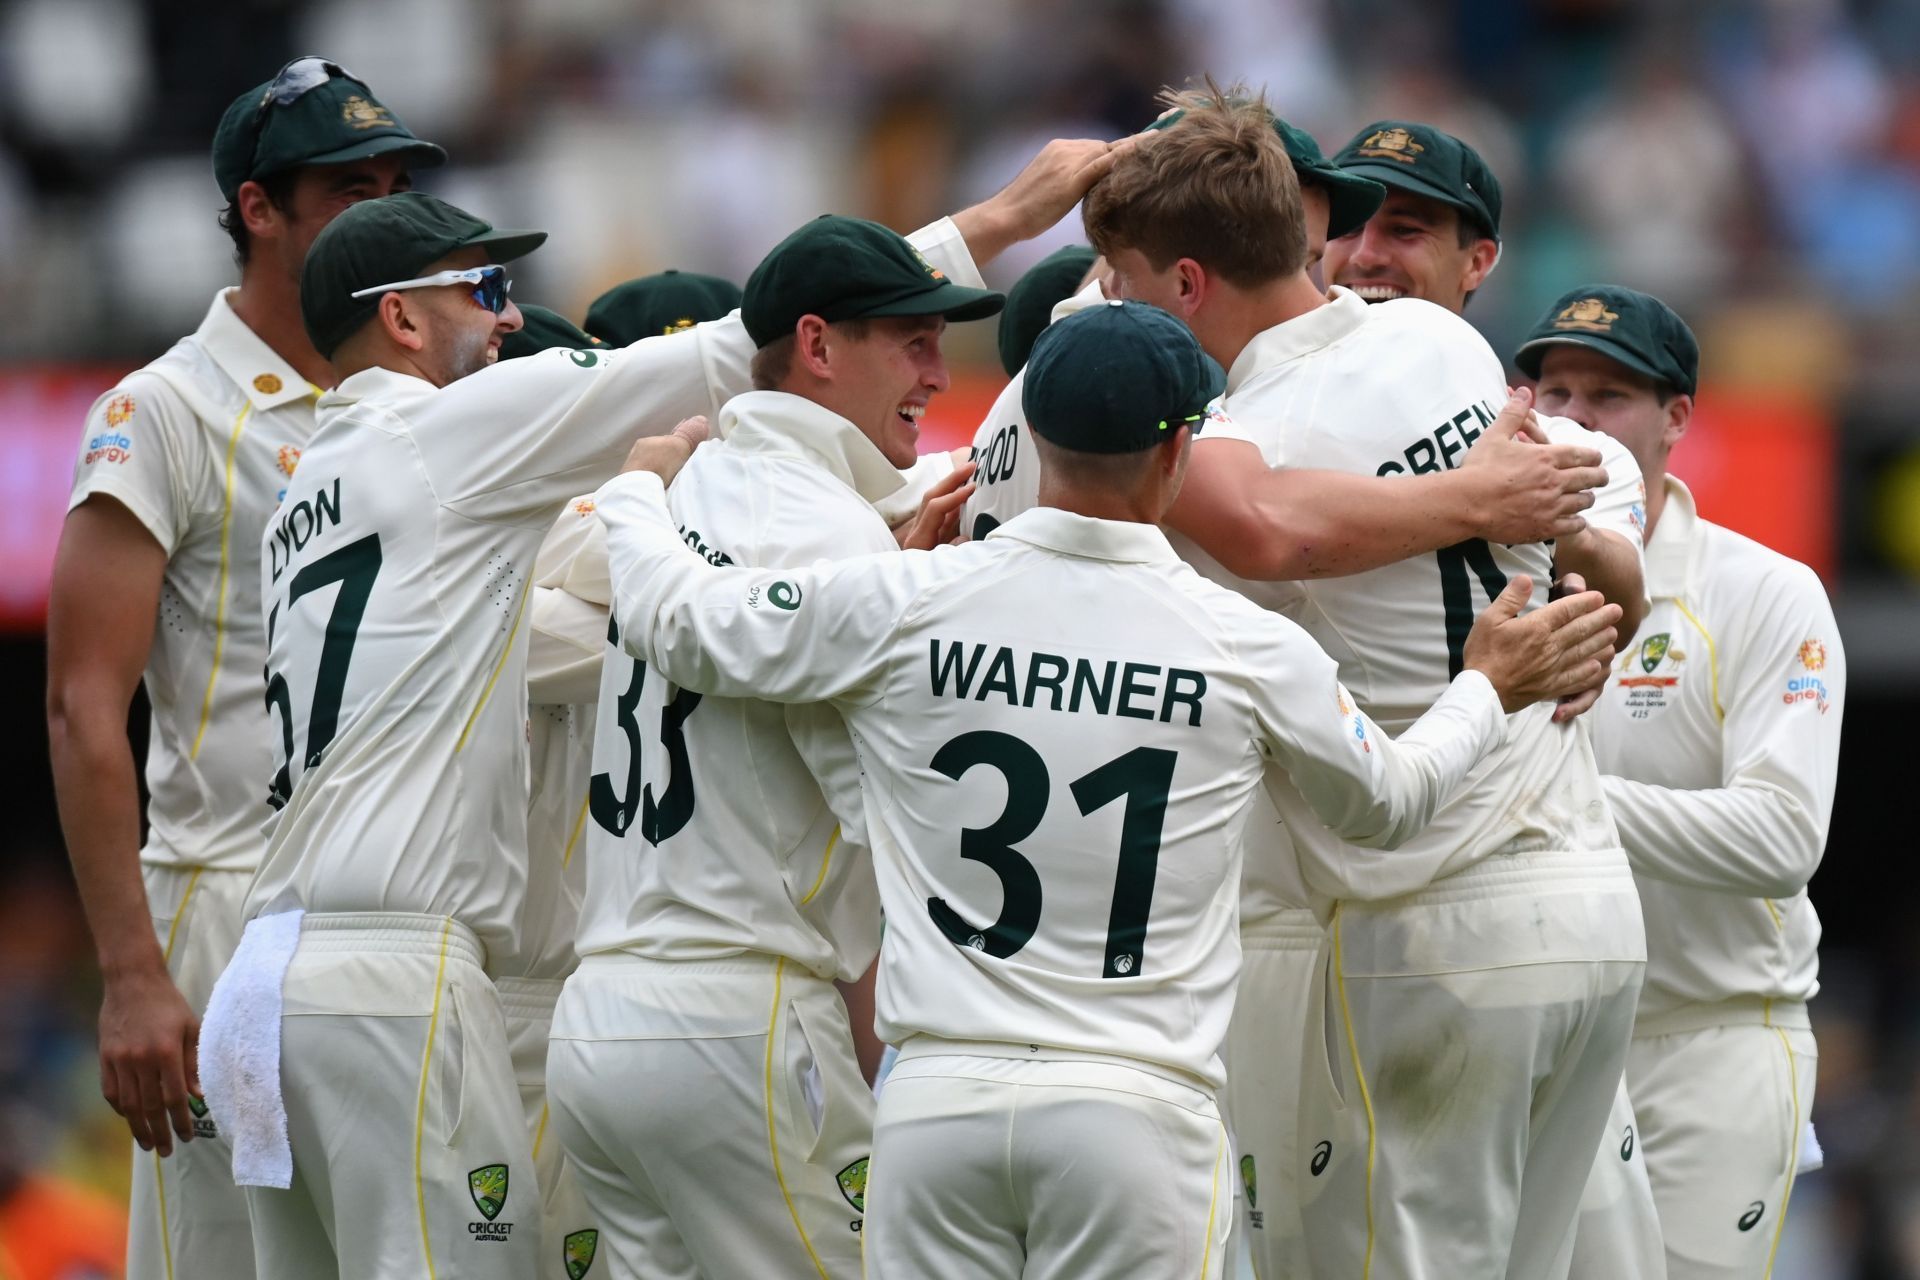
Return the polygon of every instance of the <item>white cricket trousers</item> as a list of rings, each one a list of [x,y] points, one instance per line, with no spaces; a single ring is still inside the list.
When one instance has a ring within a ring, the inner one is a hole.
[[[1241,925],[1242,967],[1232,1022],[1222,1052],[1227,1077],[1220,1099],[1237,1160],[1239,1210],[1232,1225],[1259,1280],[1284,1280],[1305,1274],[1306,1258],[1299,1203],[1299,1182],[1303,1174],[1297,1148],[1302,1050],[1312,1018],[1315,971],[1325,931],[1310,909],[1302,908]],[[1242,1253],[1237,1240],[1231,1254]]]
[[[497,991],[483,969],[485,951],[470,929],[450,918],[399,913],[307,914],[283,987],[281,1074],[294,1166],[290,1189],[247,1188],[259,1274],[278,1280],[527,1280],[542,1255],[540,1195]]]
[[[1310,1052],[1303,1073],[1300,1136],[1304,1229],[1315,1280],[1542,1280],[1560,1263],[1624,1063],[1645,960],[1639,901],[1624,856],[1616,851],[1495,856],[1413,895],[1378,903],[1341,902],[1330,920]]]
[[[496,977],[515,1078],[532,1145],[533,1166],[541,1197],[544,1249],[536,1275],[542,1280],[581,1280],[597,1253],[599,1234],[573,1181],[560,1141],[552,1132],[546,1084],[546,1062],[553,1015],[563,984],[563,978]]]
[[[1667,1274],[1664,1245],[1647,1170],[1646,1146],[1622,1078],[1581,1199],[1574,1237],[1568,1243],[1567,1264],[1554,1273],[1575,1280],[1665,1280]]]
[[[1745,998],[1709,1005],[1691,1005],[1637,1022],[1628,1057],[1627,1080],[1647,1152],[1647,1167],[1665,1241],[1668,1280],[1759,1280],[1770,1275],[1793,1188],[1802,1138],[1815,1094],[1817,1050],[1804,1003]]]
[[[194,1140],[176,1144],[169,1158],[133,1146],[127,1265],[127,1280],[182,1280],[202,1276],[249,1280],[254,1276],[253,1244],[244,1192],[233,1183],[231,1145],[219,1132],[217,1117],[196,1111]],[[196,1014],[203,1016],[211,989],[233,955],[243,928],[243,906],[253,872],[142,864],[142,876],[154,925],[170,976]]]
[[[765,955],[704,962],[646,960],[618,953],[588,955],[566,982],[555,1016],[547,1068],[552,1129],[564,1146],[610,1276],[626,1280],[674,1280],[766,1277],[784,1280],[854,1280],[861,1275],[861,1247],[874,1098],[859,1069],[846,1009],[835,986],[789,960]]]
[[[868,1280],[921,1280],[959,1276],[972,1280],[1218,1280],[1224,1273],[1232,1196],[1226,1132],[1211,1089],[1113,1059],[1073,1056],[1021,1046],[942,1041],[919,1035],[908,1040],[882,1094],[875,1129],[866,1262]]]

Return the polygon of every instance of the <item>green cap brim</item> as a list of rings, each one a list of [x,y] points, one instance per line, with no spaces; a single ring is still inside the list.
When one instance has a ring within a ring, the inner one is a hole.
[[[1303,165],[1296,160],[1297,173],[1321,186],[1327,191],[1329,206],[1327,237],[1336,239],[1362,228],[1385,201],[1387,191],[1382,183],[1333,165]]]
[[[487,248],[491,262],[504,263],[522,257],[536,249],[548,239],[548,233],[544,231],[512,230],[497,229],[462,241],[458,248],[480,247]]]
[[[918,316],[939,315],[950,321],[970,321],[988,318],[1000,313],[1006,303],[1004,295],[996,292],[961,286],[946,281],[933,289],[915,293],[903,298],[862,311],[861,317]]]
[[[442,147],[413,137],[386,135],[367,139],[325,154],[303,158],[284,168],[297,168],[302,166],[339,164],[404,151],[414,153],[413,164],[420,167],[436,167],[446,163],[447,155]],[[250,175],[255,181],[276,171],[263,170]]]
[[[1486,212],[1446,189],[1401,166],[1365,160],[1340,166],[1345,172],[1362,176],[1382,184],[1441,202],[1459,210],[1473,220],[1487,237],[1498,240],[1499,236],[1488,227]]]
[[[1662,385],[1670,384],[1669,376],[1655,369],[1638,355],[1604,335],[1570,332],[1535,338],[1524,343],[1515,353],[1514,364],[1529,377],[1538,380],[1545,348],[1556,345],[1580,346],[1593,350]]]

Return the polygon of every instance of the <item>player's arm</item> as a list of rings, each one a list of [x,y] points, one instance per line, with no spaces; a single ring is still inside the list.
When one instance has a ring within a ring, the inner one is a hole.
[[[168,554],[140,519],[116,498],[96,494],[67,516],[56,555],[49,602],[47,703],[51,760],[61,825],[105,985],[99,1032],[102,1091],[110,1106],[125,1119],[142,1148],[170,1153],[173,1134],[188,1142],[194,1131],[187,1095],[196,1085],[194,1060],[199,1021],[174,984],[155,933],[140,870],[141,825],[135,763],[127,732],[129,709],[151,645]]]
[[[1584,444],[1598,449],[1607,474],[1606,482],[1593,491],[1593,505],[1586,513],[1586,528],[1554,543],[1554,559],[1557,572],[1577,574],[1587,589],[1599,591],[1609,602],[1620,604],[1623,614],[1619,628],[1619,648],[1630,641],[1650,607],[1645,581],[1645,488],[1640,468],[1626,447],[1605,434],[1588,431],[1565,418],[1542,418],[1539,427],[1554,444]]]
[[[982,265],[996,258],[1010,246],[1047,231],[1068,214],[1095,182],[1104,177],[1133,140],[1056,139],[1048,143],[1011,183],[989,199],[952,216],[951,222],[963,239],[974,262]]]
[[[1319,818],[1344,839],[1372,847],[1393,849],[1420,832],[1486,754],[1505,740],[1505,714],[1582,686],[1611,658],[1612,627],[1619,610],[1591,593],[1566,598],[1520,618],[1532,588],[1524,574],[1514,579],[1477,620],[1466,642],[1464,670],[1425,714],[1396,739],[1389,739],[1338,684],[1336,663],[1293,626],[1268,625],[1267,661],[1280,677],[1262,682],[1256,695],[1256,715],[1266,735],[1263,744]],[[1296,696],[1296,690],[1319,690],[1319,695]]]
[[[597,699],[600,670],[606,640],[610,586],[607,580],[605,536],[588,497],[568,504],[543,543],[536,559],[529,605],[530,622],[528,664],[529,701],[539,704],[591,704]]]
[[[650,470],[634,470],[613,479],[596,494],[597,510],[607,530],[614,616],[623,647],[676,685],[706,694],[787,702],[823,702],[857,694],[881,670],[896,621],[910,598],[915,565],[931,556],[885,552],[807,569],[714,567],[682,541],[666,505],[661,477]],[[642,445],[670,446],[668,440],[647,440]],[[894,572],[871,572],[882,564]]]
[[[1735,653],[1723,653],[1718,695],[1722,708],[1722,786],[1689,791],[1606,776],[1602,785],[1635,873],[1689,887],[1747,897],[1786,898],[1804,889],[1818,867],[1825,847],[1836,782],[1846,675],[1843,649],[1824,590],[1811,570],[1799,566],[1762,586],[1754,617]]]
[[[1525,438],[1531,398],[1521,393],[1511,398],[1457,469],[1412,476],[1376,477],[1342,472],[1268,467],[1256,446],[1243,439],[1202,434],[1193,448],[1186,478],[1165,522],[1194,541],[1231,573],[1252,581],[1285,581],[1359,573],[1476,537],[1508,544],[1572,537],[1586,526],[1580,513],[1592,504],[1590,490],[1606,481],[1597,452],[1584,446],[1539,444]]]

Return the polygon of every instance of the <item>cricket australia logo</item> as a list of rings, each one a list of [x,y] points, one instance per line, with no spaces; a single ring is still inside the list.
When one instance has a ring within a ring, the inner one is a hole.
[[[1553,327],[1560,330],[1578,330],[1603,333],[1610,332],[1614,322],[1619,318],[1618,313],[1608,309],[1599,297],[1587,297],[1573,302],[1557,313]]]
[[[582,1229],[566,1235],[563,1242],[563,1259],[565,1271],[570,1280],[583,1280],[590,1269],[597,1253],[598,1233],[596,1229]]]
[[[1625,706],[1630,719],[1645,719],[1669,706],[1671,689],[1678,684],[1681,666],[1688,657],[1683,651],[1672,646],[1671,633],[1662,632],[1646,637],[1620,664],[1619,687],[1625,690]],[[1636,675],[1632,669],[1637,665],[1640,671]]]
[[[836,1177],[840,1190],[850,1205],[864,1214],[864,1201],[868,1178],[869,1157],[862,1157],[839,1171]]]
[[[1257,1209],[1257,1173],[1254,1155],[1247,1154],[1240,1157],[1239,1168],[1247,1201],[1249,1223],[1255,1229],[1264,1229],[1264,1212]]]
[[[209,1112],[206,1102],[201,1098],[190,1094],[187,1100],[189,1109],[193,1119],[194,1137],[204,1139],[214,1139],[218,1137],[217,1127]]]
[[[495,1222],[504,1209],[509,1191],[509,1169],[505,1163],[482,1166],[468,1173],[468,1189],[473,1202],[486,1221],[469,1223],[469,1234],[479,1240],[503,1241],[511,1233],[512,1223]]]

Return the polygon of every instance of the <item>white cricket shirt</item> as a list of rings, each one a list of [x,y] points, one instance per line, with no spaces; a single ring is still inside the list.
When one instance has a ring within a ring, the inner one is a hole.
[[[610,632],[601,690],[588,835],[587,900],[579,928],[581,955],[614,950],[661,960],[702,960],[757,953],[789,957],[824,979],[857,979],[871,963],[879,940],[879,906],[872,874],[857,762],[840,715],[830,707],[698,694],[679,688],[627,652]],[[685,543],[709,563],[785,569],[869,553],[898,552],[893,536],[872,505],[899,490],[907,480],[854,424],[808,399],[780,392],[756,391],[735,397],[721,412],[722,438],[699,449],[670,489],[671,514]]]
[[[1224,422],[1209,425],[1210,436],[1249,439],[1269,465],[1342,470],[1385,476],[1419,474],[1457,466],[1506,399],[1503,367],[1483,338],[1460,317],[1414,298],[1367,306],[1349,290],[1335,287],[1327,304],[1254,337],[1229,369]],[[1537,705],[1510,717],[1506,743],[1476,770],[1467,789],[1444,807],[1424,833],[1388,856],[1347,844],[1304,818],[1305,807],[1289,786],[1275,785],[1274,802],[1288,823],[1307,887],[1323,915],[1340,898],[1383,899],[1412,892],[1498,852],[1612,849],[1619,844],[1603,802],[1587,736],[1575,726],[1554,726],[1551,707]],[[1292,583],[1253,583],[1224,577],[1246,597],[1294,618],[1339,663],[1340,677],[1362,707],[1391,734],[1409,724],[1448,686],[1474,619],[1515,573],[1533,579],[1533,607],[1544,603],[1552,580],[1551,548],[1541,543],[1507,547],[1474,540],[1357,575]]]
[[[964,547],[864,557],[809,569],[716,568],[689,546],[667,510],[657,476],[634,472],[600,490],[622,643],[668,680],[718,696],[832,702],[843,714],[858,750],[885,918],[876,1027],[891,1042],[918,1035],[1023,1048],[1031,1044],[1117,1057],[1219,1083],[1218,1051],[1230,1015],[1238,966],[1237,914],[1240,829],[1269,759],[1287,769],[1314,812],[1351,838],[1389,847],[1409,838],[1503,731],[1492,686],[1469,673],[1399,742],[1388,741],[1340,689],[1334,663],[1297,628],[1206,582],[1179,561],[1158,529],[1036,508]]]
[[[1593,738],[1609,801],[1641,895],[1649,953],[1640,1016],[1656,1016],[1681,1004],[1747,997],[1805,1001],[1816,994],[1820,925],[1806,888],[1824,852],[1836,781],[1845,688],[1845,655],[1824,588],[1810,568],[1699,517],[1689,490],[1668,476],[1667,501],[1646,553],[1653,606],[1592,714]]]
[[[491,366],[442,388],[383,368],[357,372],[324,398],[299,479],[265,533],[260,566],[268,638],[267,691],[280,744],[266,770],[282,808],[269,823],[267,852],[248,898],[248,916],[297,907],[317,912],[410,912],[459,918],[487,945],[491,972],[522,972],[519,929],[527,882],[526,582],[542,540],[567,499],[614,474],[636,435],[663,433],[693,413],[714,416],[728,397],[747,388],[753,344],[735,315],[615,350],[552,350]],[[912,239],[951,279],[974,284],[979,276],[948,219]]]
[[[148,864],[248,871],[258,866],[264,847],[259,825],[270,815],[261,763],[268,755],[273,732],[260,693],[265,651],[257,560],[261,537],[313,430],[315,389],[239,319],[222,290],[198,330],[99,398],[88,415],[70,492],[69,511],[94,495],[108,495],[128,508],[168,554],[155,629],[144,677],[152,712],[146,767],[149,833],[141,855]]]

